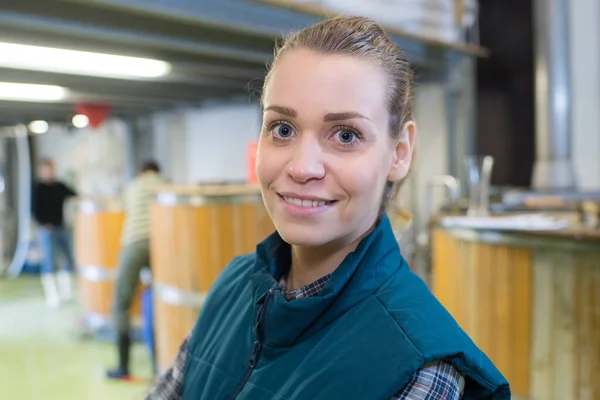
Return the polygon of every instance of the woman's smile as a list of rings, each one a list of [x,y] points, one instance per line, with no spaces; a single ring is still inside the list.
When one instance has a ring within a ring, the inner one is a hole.
[[[278,192],[280,203],[287,214],[297,217],[310,217],[318,215],[329,210],[337,204],[338,200],[331,200],[325,197],[309,195],[305,195],[289,192]]]

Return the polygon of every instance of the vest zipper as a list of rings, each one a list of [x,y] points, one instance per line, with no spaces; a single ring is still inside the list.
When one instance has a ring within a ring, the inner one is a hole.
[[[235,400],[245,386],[259,361],[263,349],[264,331],[264,319],[268,303],[276,289],[270,289],[265,298],[263,303],[259,309],[255,329],[256,340],[253,345],[252,354],[248,362],[248,367],[242,379],[238,385],[230,400]]]

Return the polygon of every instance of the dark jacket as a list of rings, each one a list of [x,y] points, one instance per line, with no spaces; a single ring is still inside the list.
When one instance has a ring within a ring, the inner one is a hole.
[[[69,197],[76,196],[76,193],[61,182],[44,183],[40,182],[36,182],[32,190],[32,210],[34,217],[38,224],[43,225],[50,225],[54,227],[62,227],[64,224],[64,203]]]

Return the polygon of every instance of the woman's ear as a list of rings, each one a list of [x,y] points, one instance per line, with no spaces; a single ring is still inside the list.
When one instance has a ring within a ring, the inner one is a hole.
[[[395,151],[393,156],[393,160],[391,168],[387,178],[388,181],[396,182],[404,179],[407,175],[410,169],[415,142],[416,128],[414,121],[409,121],[403,124],[399,137],[395,142]]]

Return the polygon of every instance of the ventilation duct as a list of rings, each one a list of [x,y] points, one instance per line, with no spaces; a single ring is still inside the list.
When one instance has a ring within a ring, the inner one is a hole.
[[[532,183],[535,189],[573,189],[576,185],[571,157],[571,108],[572,100],[569,62],[570,58],[569,45],[568,0],[534,0],[535,74],[536,130],[536,155]]]

